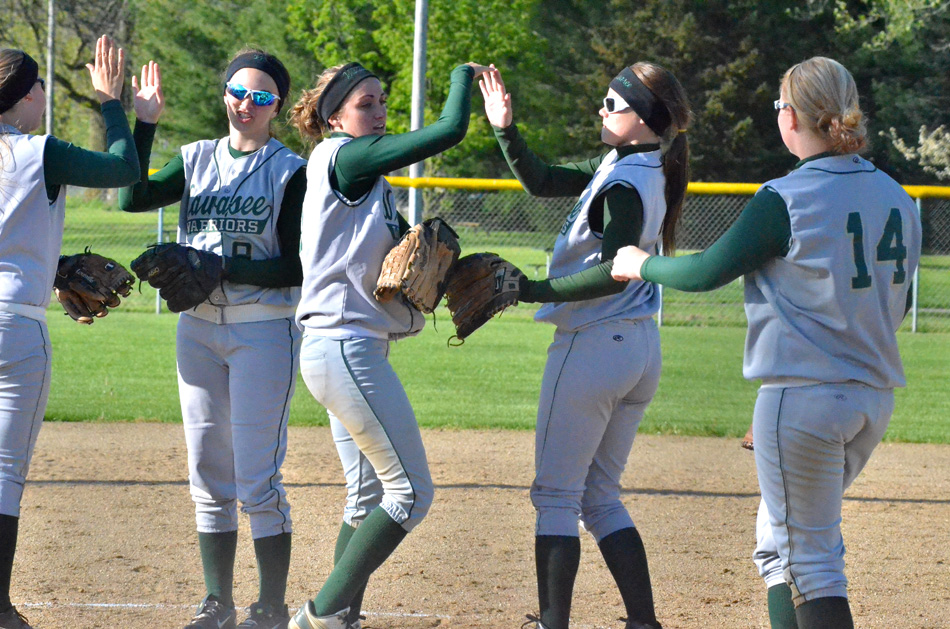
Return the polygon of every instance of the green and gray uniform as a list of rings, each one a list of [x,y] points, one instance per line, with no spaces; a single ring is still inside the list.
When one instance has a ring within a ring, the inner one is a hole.
[[[795,605],[822,598],[848,596],[844,570],[844,546],[840,529],[842,494],[859,473],[884,434],[894,407],[893,388],[906,384],[895,334],[904,316],[910,283],[920,257],[921,227],[915,204],[899,185],[860,156],[825,153],[800,162],[789,175],[766,183],[742,212],[734,225],[704,253],[672,259],[652,256],[642,266],[643,278],[686,290],[710,290],[744,274],[746,312],[749,326],[744,359],[744,377],[762,381],[753,417],[756,463],[763,499],[759,510],[755,561],[768,586],[789,584]]]
[[[12,126],[0,123],[0,354],[4,362],[0,383],[0,515],[0,611],[10,609],[9,587],[17,537],[21,498],[49,395],[52,350],[45,317],[61,252],[67,185],[95,188],[111,188],[130,184],[140,176],[128,122],[118,100],[112,100],[102,104],[108,151],[103,153],[85,150],[51,136],[24,134]]]
[[[120,191],[120,208],[128,212],[141,212],[180,202],[177,241],[224,257],[225,279],[204,303],[179,315],[176,349],[180,399],[188,453],[190,490],[193,499],[208,592],[227,606],[232,602],[233,556],[238,526],[238,508],[247,513],[261,574],[261,602],[283,608],[292,524],[281,469],[287,449],[287,425],[298,365],[301,335],[293,320],[301,279],[299,260],[300,214],[306,185],[304,160],[273,138],[250,153],[233,150],[227,138],[190,143],[154,176],[146,175],[156,126],[137,121],[134,135],[143,174],[138,184]]]
[[[530,194],[538,196],[580,196],[558,233],[553,252],[549,280],[524,282],[521,301],[544,302],[535,319],[557,325],[548,354],[538,406],[535,451],[535,477],[530,494],[536,513],[536,560],[544,624],[559,622],[555,616],[566,616],[580,552],[578,521],[594,536],[629,608],[641,612],[643,622],[655,622],[644,548],[631,516],[620,499],[620,481],[639,425],[658,385],[661,368],[659,333],[652,317],[659,310],[660,294],[651,282],[617,282],[610,277],[613,258],[619,248],[633,243],[648,251],[657,251],[667,210],[662,156],[659,145],[622,146],[590,161],[548,166],[529,150],[513,125],[494,130],[511,169]]]
[[[419,333],[426,319],[400,295],[384,305],[372,296],[383,260],[408,226],[396,210],[391,188],[383,175],[442,152],[462,141],[468,128],[473,69],[462,65],[452,72],[450,90],[439,120],[425,128],[399,135],[370,135],[354,138],[337,132],[314,148],[307,167],[308,186],[303,211],[300,256],[303,268],[303,292],[296,319],[305,333],[301,355],[301,373],[315,399],[328,409],[330,424],[346,478],[347,495],[336,553],[336,566],[312,605],[318,617],[349,609],[350,624],[356,625],[366,580],[429,511],[434,490],[416,418],[400,380],[388,361],[390,341]]]

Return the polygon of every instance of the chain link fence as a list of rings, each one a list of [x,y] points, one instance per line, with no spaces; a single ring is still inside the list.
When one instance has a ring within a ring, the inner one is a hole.
[[[440,215],[458,230],[464,252],[493,251],[517,264],[531,279],[545,279],[555,238],[576,199],[530,197],[507,180],[427,180],[421,192],[425,218]],[[79,194],[68,201],[68,206],[82,205],[75,211],[68,211],[63,251],[69,253],[88,247],[127,263],[152,242],[174,240],[179,206],[167,207],[163,213],[126,214],[114,209],[114,205],[83,201]],[[923,223],[923,257],[916,286],[916,307],[904,322],[904,329],[926,332],[950,332],[950,188],[927,188],[928,193],[917,196]],[[745,184],[691,184],[677,236],[680,255],[708,247],[733,223],[756,187]],[[666,288],[660,317],[661,325],[723,326],[745,326],[742,278],[708,293],[686,293]],[[125,309],[155,312],[159,305],[154,290],[145,284],[126,301]],[[393,178],[397,207],[408,218],[409,192],[404,178]]]

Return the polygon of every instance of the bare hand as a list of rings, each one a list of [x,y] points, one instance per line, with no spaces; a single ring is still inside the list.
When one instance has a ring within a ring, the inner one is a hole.
[[[479,86],[483,95],[486,115],[492,125],[499,128],[507,128],[512,124],[513,116],[510,94],[507,92],[499,71],[492,65],[479,82]]]
[[[477,77],[484,73],[489,72],[492,66],[486,66],[478,64],[474,62],[469,62],[464,64],[474,69],[474,77]]]
[[[611,274],[614,279],[619,281],[634,280],[641,280],[641,269],[644,261],[651,256],[641,249],[634,246],[627,246],[619,249],[614,259]]]
[[[132,86],[134,93],[134,109],[138,120],[152,124],[157,123],[164,109],[165,104],[162,89],[160,68],[156,62],[151,61],[146,65],[142,66],[141,75],[141,84],[138,83],[135,76],[132,77]]]
[[[124,78],[124,72],[125,54],[123,48],[116,48],[114,41],[109,37],[104,35],[97,40],[94,64],[86,64],[100,103],[120,98]]]

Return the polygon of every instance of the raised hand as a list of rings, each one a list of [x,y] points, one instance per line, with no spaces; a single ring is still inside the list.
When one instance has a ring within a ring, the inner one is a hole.
[[[499,71],[492,64],[479,82],[479,86],[483,95],[486,115],[492,125],[499,128],[506,128],[512,124],[513,114],[510,94],[507,92]]]
[[[94,64],[85,64],[90,73],[93,85],[100,103],[120,98],[124,80],[124,74],[125,54],[123,48],[117,48],[114,42],[110,37],[103,35],[97,40]]]
[[[141,71],[141,83],[137,82],[136,77],[132,76],[132,87],[134,91],[134,109],[138,120],[152,124],[157,123],[164,109],[165,104],[162,89],[160,67],[155,61],[149,61],[148,65],[143,65]]]

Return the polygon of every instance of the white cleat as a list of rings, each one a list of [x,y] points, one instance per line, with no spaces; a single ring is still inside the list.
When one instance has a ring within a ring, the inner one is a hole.
[[[312,601],[308,601],[293,617],[288,625],[288,629],[350,629],[354,626],[346,623],[346,617],[349,611],[349,607],[329,616],[325,616],[317,617],[313,607]],[[358,621],[356,627],[360,627]]]

